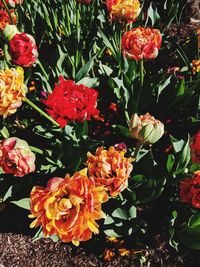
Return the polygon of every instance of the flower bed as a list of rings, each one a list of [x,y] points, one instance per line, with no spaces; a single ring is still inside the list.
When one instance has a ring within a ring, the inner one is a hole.
[[[163,232],[161,240],[168,240],[171,247],[177,251],[187,249],[200,249],[199,221],[200,200],[199,196],[200,174],[200,121],[199,117],[200,59],[200,33],[197,23],[184,41],[179,34],[184,13],[187,7],[186,1],[169,0],[162,4],[154,1],[122,0],[63,1],[59,0],[38,1],[8,1],[0,0],[0,90],[1,94],[0,107],[1,122],[0,131],[0,165],[1,169],[0,210],[5,220],[9,221],[13,214],[19,214],[16,219],[1,227],[6,232],[14,231],[31,235],[35,239],[50,238],[55,242],[71,243],[76,246],[99,243],[103,245],[102,254],[106,262],[118,255],[135,257],[138,251],[146,251],[137,257],[142,264],[147,248],[155,237]],[[172,30],[174,26],[178,30],[175,35]]]

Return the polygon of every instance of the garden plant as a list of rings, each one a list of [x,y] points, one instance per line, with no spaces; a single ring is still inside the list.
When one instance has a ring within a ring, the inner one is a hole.
[[[72,246],[88,247],[98,254],[101,261],[111,261],[115,256],[128,257],[135,256],[139,267],[148,260],[148,255],[142,252],[149,248],[155,235],[159,235],[161,239],[165,239],[174,251],[200,250],[200,51],[200,27],[198,19],[188,20],[189,5],[186,0],[165,0],[161,1],[131,0],[0,0],[0,211],[1,225],[0,232],[11,232],[22,233],[32,237],[33,242],[41,238],[49,238],[56,242],[68,243]],[[182,33],[184,27],[187,33]],[[191,28],[187,30],[189,23]]]

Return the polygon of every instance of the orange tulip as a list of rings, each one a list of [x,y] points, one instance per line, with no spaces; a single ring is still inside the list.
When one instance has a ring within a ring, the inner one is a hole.
[[[86,241],[92,237],[92,233],[99,234],[98,224],[95,222],[105,216],[101,208],[101,204],[107,201],[108,197],[103,187],[96,187],[90,179],[86,175],[87,169],[76,173],[71,177],[68,176],[64,179],[57,177],[54,178],[49,181],[46,188],[37,186],[33,188],[30,196],[31,204],[31,213],[30,218],[36,218],[30,225],[31,228],[41,225],[43,229],[44,236],[49,236],[53,234],[58,235],[63,242],[73,242],[73,244],[78,245],[80,241]]]
[[[107,8],[110,14],[111,20],[117,20],[121,22],[135,22],[140,13],[141,7],[140,9],[140,4],[139,0],[107,0],[106,2]]]
[[[125,189],[128,185],[128,179],[133,167],[131,163],[134,160],[131,158],[127,158],[123,155],[126,153],[126,150],[122,150],[120,151],[112,146],[107,150],[102,147],[99,147],[93,156],[89,151],[87,156],[88,158],[86,163],[88,167],[89,177],[94,180],[95,184],[98,186],[104,186],[111,196],[116,196]]]

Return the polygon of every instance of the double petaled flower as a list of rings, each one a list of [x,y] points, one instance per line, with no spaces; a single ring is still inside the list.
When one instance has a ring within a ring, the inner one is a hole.
[[[96,108],[97,102],[98,93],[96,90],[87,87],[81,84],[77,85],[71,80],[66,80],[62,77],[59,78],[59,83],[55,85],[55,87],[53,91],[44,102],[47,107],[47,111],[52,117],[54,119],[59,123],[61,127],[64,127],[69,121],[73,121],[82,122],[86,120],[90,120],[92,116],[96,116],[99,114],[99,110]]]
[[[108,11],[109,11],[111,20],[117,20],[121,22],[135,22],[140,13],[141,7],[140,9],[140,4],[139,0],[106,0],[106,3]]]
[[[26,94],[27,90],[26,86],[24,84],[24,74],[23,69],[18,67],[17,69],[12,68],[4,70],[0,70],[0,96],[1,94],[0,103],[0,115],[3,115],[4,118],[16,112],[18,107],[22,106],[22,101]]]
[[[162,37],[160,31],[157,29],[138,27],[139,28],[134,28],[124,34],[122,40],[122,47],[123,53],[125,57],[130,59],[137,60],[148,59],[146,60],[154,59],[157,57],[159,49],[160,49],[162,41]]]
[[[88,152],[86,165],[87,163],[88,171],[90,179],[94,180],[94,183],[98,186],[102,186],[109,192],[110,196],[114,197],[127,188],[128,184],[128,179],[133,168],[131,163],[134,159],[125,157],[126,149],[119,150],[112,146],[107,150],[102,147],[99,147],[94,155]]]
[[[4,173],[8,174],[12,174],[15,176],[21,177],[35,170],[35,156],[33,152],[31,152],[30,148],[27,142],[16,137],[13,137],[0,141],[0,166],[4,172]]]
[[[101,204],[107,201],[108,197],[103,187],[96,187],[92,181],[86,176],[87,169],[83,170],[84,171],[77,172],[71,177],[67,176],[65,179],[56,177],[49,181],[46,188],[38,186],[33,188],[30,196],[31,206],[31,213],[30,218],[36,218],[29,227],[42,226],[44,235],[46,237],[54,234],[58,235],[63,242],[72,242],[76,245],[78,245],[80,241],[86,241],[92,237],[92,233],[99,234],[98,224],[95,222],[105,216],[101,208]]]
[[[31,67],[36,61],[38,56],[37,47],[34,38],[30,35],[26,33],[20,33],[16,27],[17,26],[11,25],[7,25],[4,30],[3,34],[4,34],[5,39],[7,39],[9,46],[9,51],[13,64],[20,66],[27,67]]]
[[[196,208],[200,208],[200,171],[196,171],[198,172],[195,172],[193,177],[189,179],[184,179],[186,180],[181,181],[180,186],[180,197],[182,202],[190,204]]]

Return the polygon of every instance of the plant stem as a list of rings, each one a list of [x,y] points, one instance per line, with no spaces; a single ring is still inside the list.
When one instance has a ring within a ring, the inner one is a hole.
[[[80,36],[79,32],[80,28],[80,19],[79,8],[79,4],[77,1],[76,6],[76,45],[77,43],[76,53],[75,64],[76,68],[78,67],[79,52],[78,46],[80,41]]]
[[[136,112],[138,112],[138,110],[140,102],[142,91],[143,86],[144,82],[144,61],[142,60],[141,59],[139,65],[140,63],[140,86],[137,98],[136,107]]]
[[[14,25],[14,23],[9,9],[5,1],[6,0],[2,0],[2,2],[5,8],[10,20],[11,24]]]
[[[142,143],[138,142],[136,145],[136,149],[135,149],[133,157],[137,163],[137,158],[140,151],[142,147]]]
[[[24,101],[37,111],[43,116],[49,120],[54,124],[59,127],[61,126],[52,118],[52,117],[48,115],[42,110],[31,101],[27,98],[25,98]]]
[[[66,7],[67,23],[68,33],[69,36],[71,33],[70,20],[69,14],[68,5],[67,4],[65,5]]]
[[[41,70],[48,82],[49,77],[47,73],[44,68],[39,59],[37,59],[37,63]]]

